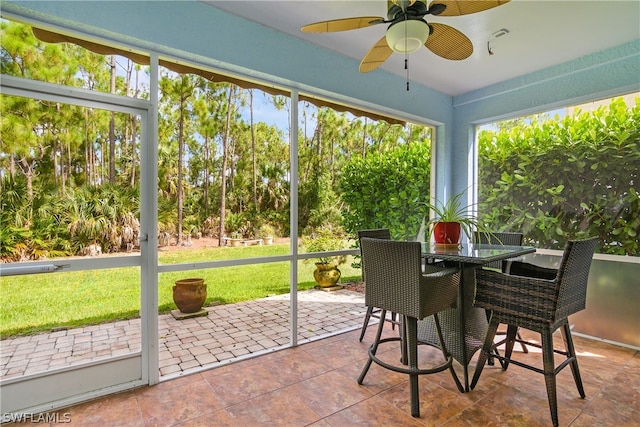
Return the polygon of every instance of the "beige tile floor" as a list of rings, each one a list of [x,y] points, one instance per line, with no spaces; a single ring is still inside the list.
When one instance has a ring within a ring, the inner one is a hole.
[[[543,376],[512,365],[506,372],[497,367],[486,367],[475,390],[464,394],[458,392],[448,372],[420,377],[420,419],[409,416],[408,377],[373,365],[361,386],[356,380],[365,362],[368,348],[375,335],[375,328],[369,328],[363,343],[358,342],[359,331],[348,332],[302,345],[168,380],[156,385],[120,393],[60,410],[60,414],[67,414],[73,426],[448,426],[551,426]],[[587,398],[580,399],[568,368],[558,375],[560,426],[640,426],[640,354],[633,350],[579,337],[574,337]],[[432,347],[420,346],[420,359],[424,364],[441,357]],[[391,361],[398,360],[399,350],[395,344],[388,344],[379,353]],[[517,352],[515,356],[541,366],[541,357],[534,348],[527,354]],[[396,334],[387,327],[386,334]]]

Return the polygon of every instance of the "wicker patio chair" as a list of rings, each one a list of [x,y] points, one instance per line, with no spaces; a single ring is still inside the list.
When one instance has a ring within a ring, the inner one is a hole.
[[[496,245],[521,246],[523,239],[523,233],[515,232],[493,232],[489,233],[479,232],[475,232],[473,236],[473,243]],[[485,268],[491,268],[501,270],[503,267],[503,261],[499,261],[482,266]]]
[[[377,229],[358,230],[358,236],[359,242],[364,237],[391,240],[390,230],[387,228],[381,228]],[[361,332],[359,339],[360,342],[362,342],[371,317],[380,318],[381,311],[379,308],[368,306]],[[396,313],[391,313],[392,328],[395,329],[396,321]],[[361,257],[362,281],[366,283],[363,263]]]
[[[553,426],[558,426],[556,383],[556,374],[569,364],[580,396],[585,396],[568,320],[568,316],[585,308],[588,277],[594,251],[598,242],[597,237],[585,240],[570,241],[566,243],[560,266],[553,280],[518,276],[486,270],[478,270],[476,276],[477,281],[475,302],[476,306],[491,310],[492,314],[487,333],[471,384],[471,388],[475,388],[494,343],[494,339],[498,325],[502,323],[507,325],[506,348],[504,356],[493,355],[501,360],[503,370],[507,369],[510,363],[544,374]],[[541,345],[527,341],[527,345],[541,348],[543,357],[543,370],[539,368],[511,359],[514,342],[521,341],[515,337],[518,327],[541,333]],[[564,344],[565,350],[554,348],[552,333],[560,328]],[[554,352],[562,355],[567,358],[556,367],[554,359]]]
[[[368,306],[381,308],[381,318],[374,342],[367,353],[369,357],[358,379],[358,383],[362,384],[372,362],[391,370],[409,375],[410,388],[411,416],[420,417],[419,401],[418,376],[449,370],[457,382],[456,376],[452,366],[453,359],[448,353],[443,341],[437,313],[448,308],[456,306],[460,276],[458,269],[428,266],[426,272],[422,273],[421,243],[368,238],[364,237],[361,241],[361,248],[367,279],[365,290],[365,300]],[[425,369],[418,369],[417,321],[432,315],[435,319],[444,360],[442,364]],[[400,340],[403,365],[395,365],[387,363],[376,356],[379,344]],[[387,310],[397,313],[401,316],[401,337],[392,337],[381,339]]]
[[[474,243],[497,245],[504,245],[521,246],[523,241],[523,233],[515,232],[493,232],[489,233],[479,232],[475,232],[473,238]],[[507,261],[499,261],[487,264],[483,268],[495,269],[500,270],[504,273],[508,265],[510,267],[510,261],[506,260]],[[528,354],[528,349],[523,342],[521,346],[523,352]],[[488,364],[493,365],[493,359],[490,355],[488,360]],[[487,319],[490,319],[491,312],[487,310]],[[517,331],[517,338],[522,341],[521,335]],[[504,335],[506,332],[497,332],[497,335]]]

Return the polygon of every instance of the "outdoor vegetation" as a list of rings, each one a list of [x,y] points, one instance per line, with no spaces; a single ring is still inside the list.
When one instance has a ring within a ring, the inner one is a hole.
[[[494,225],[501,231],[522,231],[525,235],[525,241],[538,247],[561,249],[567,239],[597,236],[600,240],[598,252],[619,255],[640,256],[640,98],[636,98],[635,105],[629,106],[620,98],[591,112],[578,111],[559,119],[542,115],[499,123],[498,130],[484,130],[479,136],[480,215],[485,224]]]
[[[119,268],[66,273],[56,273],[10,277],[2,283],[2,307],[0,311],[0,338],[5,339],[14,336],[127,319],[138,317],[140,308],[140,274],[138,268]],[[188,276],[204,278],[207,286],[207,299],[204,305],[235,303],[289,292],[289,263],[270,263],[265,264],[190,271]],[[268,246],[256,246],[220,249],[210,248],[199,250],[173,250],[160,253],[160,263],[185,263],[206,258],[215,260],[262,256],[281,255],[288,252],[288,244],[281,243]],[[159,274],[159,313],[166,314],[176,309],[172,295],[173,282],[186,277],[183,271]],[[316,284],[313,278],[314,265],[300,262],[298,266],[301,279],[297,288],[302,291],[313,288]],[[361,273],[348,264],[341,266],[343,283],[358,281]],[[285,311],[282,316],[289,316]]]
[[[158,238],[161,248],[185,249],[160,253],[159,263],[168,264],[288,253],[289,244],[255,247],[197,249],[199,239],[217,239],[219,246],[224,235],[246,238],[289,237],[289,99],[189,74],[182,75],[163,69],[160,78],[158,189]],[[138,250],[140,207],[140,117],[34,99],[2,95],[1,100],[0,201],[0,257],[3,263],[73,256],[101,256]],[[363,118],[302,102],[299,129],[299,233],[308,241],[330,229],[337,236],[349,237],[340,219],[345,206],[338,194],[343,166],[355,159],[367,157],[384,158],[384,152],[429,146],[430,130],[421,126],[392,124]],[[90,272],[8,277],[1,280],[1,336],[5,336],[139,316],[139,271],[128,268]],[[98,55],[73,44],[52,44],[39,41],[28,26],[2,20],[1,72],[8,75],[148,100],[148,69],[124,58]],[[205,278],[209,286],[208,301],[233,302],[289,291],[288,263],[189,272]],[[159,280],[159,310],[164,313],[172,308],[171,283],[185,273],[164,273]],[[313,287],[313,264],[301,263],[299,290]],[[343,282],[360,275],[348,265],[343,268]],[[412,173],[427,183],[428,170],[417,170]],[[278,124],[263,118],[276,115]]]
[[[287,254],[288,244],[255,247],[198,249],[192,246],[197,239],[211,239],[222,247],[224,235],[251,239],[273,234],[281,238],[290,237],[289,98],[193,75],[161,70],[158,158],[158,234],[161,247],[185,248],[161,253],[161,264],[178,264],[209,260]],[[2,94],[0,116],[0,262],[11,262],[137,251],[140,213],[140,117]],[[640,256],[640,202],[638,183],[640,164],[640,101],[631,107],[618,98],[594,112],[569,114],[561,119],[540,115],[504,122],[479,134],[479,223],[493,231],[524,231],[526,243],[559,250],[567,239],[595,235],[600,237],[599,253]],[[336,245],[333,238],[353,239],[359,229],[388,227],[394,239],[415,239],[428,212],[432,128],[411,124],[391,124],[301,102],[298,140],[299,152],[299,231],[308,253],[325,244]],[[1,279],[0,336],[139,316],[139,270],[128,268],[83,274],[61,273]],[[72,44],[49,44],[37,40],[28,26],[1,20],[1,74],[145,99],[149,99],[148,69],[121,57],[98,55]],[[192,272],[206,278],[210,301],[233,302],[289,291],[287,262],[243,267]],[[162,273],[160,280],[160,311],[174,309],[169,290],[178,273]],[[301,264],[299,289],[311,288],[313,264]],[[343,268],[343,281],[358,279],[357,262]],[[74,285],[62,286],[57,276],[73,277]],[[58,314],[68,304],[62,300],[72,298],[74,308]],[[77,310],[87,304],[88,311]]]
[[[140,158],[139,117],[45,101],[2,95],[1,214],[0,257],[5,261],[33,260],[56,256],[85,255],[88,247],[103,254],[134,250],[138,239]],[[205,237],[220,239],[232,235],[250,239],[259,238],[266,228],[279,236],[289,236],[289,99],[226,83],[215,83],[195,74],[178,74],[162,69],[160,83],[158,215],[160,245],[187,246],[192,238]],[[340,228],[343,204],[338,194],[344,164],[371,154],[381,155],[400,146],[429,144],[429,130],[417,125],[395,125],[340,113],[326,107],[318,108],[306,102],[301,105],[303,119],[299,127],[299,234],[306,236],[325,223]],[[72,44],[53,44],[40,42],[26,25],[2,21],[2,74],[134,97],[148,99],[147,69],[126,59],[99,55]],[[279,117],[280,126],[263,120],[254,106],[258,103]],[[428,177],[428,171],[418,170],[421,179]]]

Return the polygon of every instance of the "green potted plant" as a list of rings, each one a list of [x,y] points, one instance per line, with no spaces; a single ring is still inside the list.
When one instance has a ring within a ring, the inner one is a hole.
[[[231,247],[236,247],[240,246],[243,239],[243,237],[242,233],[238,231],[235,231],[231,233],[228,240]]]
[[[426,226],[430,234],[432,231],[436,245],[451,246],[458,246],[463,231],[470,240],[474,231],[485,233],[490,233],[477,219],[472,213],[470,208],[474,205],[462,205],[462,198],[464,193],[459,193],[449,199],[444,203],[437,201],[433,204],[426,202],[425,206],[434,212],[435,216],[427,221]]]
[[[260,226],[258,233],[259,235],[265,245],[269,245],[273,243],[273,239],[275,234],[275,229],[272,225],[268,223],[265,223]]]
[[[334,250],[345,249],[344,231],[342,229],[336,230],[331,227],[321,226],[310,235],[302,238],[303,245],[307,252],[324,252]],[[322,256],[314,259],[316,268],[314,272],[314,278],[319,288],[328,288],[335,287],[339,281],[341,276],[341,272],[338,266],[346,262],[347,257],[343,255],[341,256]]]

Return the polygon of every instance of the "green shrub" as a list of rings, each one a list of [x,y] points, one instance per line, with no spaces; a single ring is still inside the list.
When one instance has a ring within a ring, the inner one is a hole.
[[[566,240],[597,235],[600,239],[600,253],[640,256],[638,236],[640,232],[640,186],[638,172],[640,168],[640,98],[631,109],[620,99],[614,99],[609,106],[601,107],[590,113],[579,112],[559,120],[534,120],[530,123],[519,123],[509,128],[496,131],[484,131],[479,134],[479,162],[480,208],[481,220],[498,231],[509,230],[522,230],[525,234],[525,241],[540,247],[562,249]]]
[[[404,145],[388,151],[378,152],[370,152],[365,158],[357,157],[348,162],[343,169],[340,183],[341,197],[344,204],[342,212],[345,230],[354,237],[359,229],[389,228],[393,239],[412,240],[416,238],[423,220],[429,213],[423,201],[429,197],[430,175],[430,144],[425,142]]]

